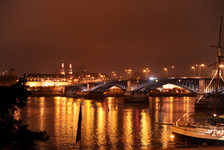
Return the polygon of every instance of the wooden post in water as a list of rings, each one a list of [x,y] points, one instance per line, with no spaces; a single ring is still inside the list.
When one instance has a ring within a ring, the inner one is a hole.
[[[82,116],[82,110],[81,101],[80,103],[80,107],[79,111],[78,124],[77,128],[76,141],[76,145],[79,141],[79,148],[81,148],[81,130]]]

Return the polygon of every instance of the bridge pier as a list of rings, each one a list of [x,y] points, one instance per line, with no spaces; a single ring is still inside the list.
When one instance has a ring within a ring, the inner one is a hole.
[[[128,80],[127,82],[127,86],[126,90],[124,94],[126,96],[130,96],[131,94],[131,80]]]
[[[213,80],[213,82],[210,84],[211,81],[211,79],[199,79],[198,83],[199,82],[198,94],[200,95],[210,93],[214,91],[215,91],[216,81]],[[209,83],[210,85],[210,86],[208,88]],[[222,87],[221,85],[220,87]]]
[[[89,92],[90,90],[90,85],[91,84],[87,83],[86,92]]]
[[[137,88],[139,83],[137,79],[137,81],[135,80],[128,80],[127,83],[127,87],[124,95],[127,96],[131,96],[133,92],[132,91]]]
[[[206,90],[206,84],[205,79],[199,79],[199,85],[198,94],[201,95],[206,93],[205,88]]]

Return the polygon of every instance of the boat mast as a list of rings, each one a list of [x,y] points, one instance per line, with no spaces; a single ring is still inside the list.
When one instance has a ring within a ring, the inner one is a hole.
[[[219,41],[218,46],[211,46],[214,47],[218,48],[217,64],[217,69],[216,84],[216,90],[215,94],[214,109],[214,116],[216,116],[216,109],[218,94],[219,85],[220,67],[220,63],[223,57],[222,52],[221,54],[221,50],[223,47],[222,48],[221,43],[222,27],[222,15],[220,19],[220,24],[219,37]]]

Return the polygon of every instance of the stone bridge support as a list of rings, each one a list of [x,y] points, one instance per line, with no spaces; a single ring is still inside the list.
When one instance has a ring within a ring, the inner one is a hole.
[[[87,83],[86,88],[86,92],[89,92],[90,90],[90,85],[91,84]]]
[[[135,80],[128,80],[127,83],[127,88],[125,92],[125,95],[128,96],[132,95],[132,91],[138,87],[139,83],[138,79],[137,81]]]
[[[206,93],[205,88],[206,90],[206,80],[204,79],[199,79],[199,85],[198,94],[201,95]]]
[[[199,87],[198,94],[200,95],[201,94],[205,94],[210,93],[214,91],[215,91],[216,82],[214,79],[213,81],[211,84],[210,83],[211,81],[211,79],[199,79]],[[210,85],[209,87],[209,83]],[[221,88],[221,85],[220,86]]]

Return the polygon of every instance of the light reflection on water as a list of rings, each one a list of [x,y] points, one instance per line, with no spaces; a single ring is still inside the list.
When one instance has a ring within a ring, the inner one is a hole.
[[[81,147],[84,149],[149,149],[153,148],[164,149],[172,147],[170,143],[170,133],[169,126],[165,124],[157,124],[160,123],[172,123],[180,118],[184,121],[189,121],[190,119],[189,115],[194,113],[194,99],[188,97],[176,98],[172,97],[156,98],[150,98],[148,104],[135,104],[125,103],[122,98],[117,98],[109,97],[102,101],[74,99],[62,97],[30,97],[28,101],[27,105],[21,112],[17,114],[17,117],[21,115],[25,123],[29,124],[29,128],[34,131],[41,130],[46,130],[51,139],[45,144],[40,144],[40,148],[45,149],[77,149],[77,145],[75,145],[80,102],[82,105],[82,112]],[[190,112],[183,117],[182,117],[186,112]]]

